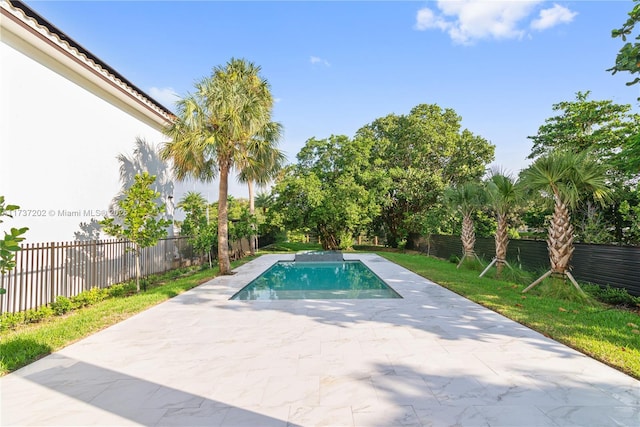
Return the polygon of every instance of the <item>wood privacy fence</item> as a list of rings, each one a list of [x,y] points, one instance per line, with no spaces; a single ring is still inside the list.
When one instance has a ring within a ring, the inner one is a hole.
[[[624,246],[585,244],[575,244],[575,249],[572,260],[572,272],[577,280],[626,289],[631,295],[640,296],[640,247],[634,246]],[[510,263],[523,269],[531,271],[548,270],[550,265],[546,241],[524,240],[510,240],[507,257]],[[453,255],[462,256],[462,246],[459,236],[432,235],[429,239],[421,238],[414,244],[422,251],[437,257],[447,259]],[[480,257],[486,260],[493,259],[495,252],[494,238],[477,238],[476,242],[475,251]]]
[[[122,240],[96,240],[79,242],[24,244],[16,254],[16,267],[8,273],[0,276],[0,286],[6,289],[6,293],[0,296],[0,313],[23,311],[52,303],[58,295],[71,297],[94,287],[103,288],[135,278],[135,262],[134,253],[126,250],[130,242]],[[160,240],[156,246],[143,249],[141,255],[141,269],[143,275],[159,273],[193,263],[195,259],[191,246],[185,236]]]

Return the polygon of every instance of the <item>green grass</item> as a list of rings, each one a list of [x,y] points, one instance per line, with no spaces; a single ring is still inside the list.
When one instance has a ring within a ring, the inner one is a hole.
[[[417,254],[379,252],[380,255],[467,298],[506,316],[537,331],[640,380],[640,316],[635,312],[604,305],[590,298],[578,297],[570,284],[547,281],[525,294],[520,293],[526,286],[517,283],[486,278],[479,278],[477,269],[456,268],[455,264]],[[563,287],[562,292],[558,293],[557,286]],[[572,295],[569,299],[565,298],[567,294]]]
[[[88,307],[73,311],[64,316],[52,316],[38,323],[18,326],[18,329],[0,332],[0,376],[26,365],[68,345],[184,292],[209,280],[217,275],[218,267],[211,269],[202,270],[190,275],[154,284],[146,291],[126,297],[110,298]],[[234,268],[256,258],[249,257],[231,263]],[[171,273],[166,276],[171,279]]]
[[[262,249],[262,251],[271,252],[295,252],[307,250],[322,250],[322,246],[319,244],[311,243],[289,242],[279,242],[268,246]]]

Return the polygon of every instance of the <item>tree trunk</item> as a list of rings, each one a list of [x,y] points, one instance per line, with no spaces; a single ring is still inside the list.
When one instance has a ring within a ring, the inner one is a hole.
[[[136,285],[137,293],[141,292],[140,291],[140,278],[141,274],[140,261],[140,251],[139,246],[138,248],[136,244],[134,255],[135,253],[135,258],[136,278]]]
[[[319,242],[322,246],[324,250],[337,250],[339,246],[336,236],[324,226],[319,226],[318,229],[319,234],[318,239],[319,237]]]
[[[552,273],[560,275],[565,275],[570,268],[569,264],[574,250],[573,242],[574,238],[574,231],[573,227],[570,223],[570,215],[567,207],[556,195],[554,198],[554,213],[548,231],[549,233],[547,241]]]
[[[508,226],[506,216],[498,213],[497,220],[497,228],[495,236],[496,269],[497,269],[496,277],[500,278],[505,264],[508,244],[509,243],[508,232]]]
[[[229,160],[221,160],[220,165],[218,211],[218,258],[220,274],[225,275],[231,274],[229,255],[228,238],[228,211],[227,207],[228,189],[228,178],[230,167]]]
[[[254,185],[252,180],[248,181],[249,205],[249,212],[252,218],[255,211],[255,202]],[[254,256],[257,249],[257,239],[258,239],[255,227],[255,224],[252,223],[251,226],[252,232],[249,238],[250,248],[250,254]]]
[[[464,214],[463,218],[462,227],[461,238],[464,254],[468,257],[474,257],[475,255],[474,249],[475,245],[475,237],[474,226],[471,214]]]

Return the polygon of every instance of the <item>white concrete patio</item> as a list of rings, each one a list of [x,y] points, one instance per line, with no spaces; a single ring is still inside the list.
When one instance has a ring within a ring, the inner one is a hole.
[[[294,258],[286,255],[266,255],[237,269],[237,275],[220,277],[79,342],[0,379],[1,425],[70,425],[245,426],[640,426],[640,382],[463,298],[373,254],[344,255],[361,259],[405,299],[357,300],[228,301],[229,297],[277,260]]]

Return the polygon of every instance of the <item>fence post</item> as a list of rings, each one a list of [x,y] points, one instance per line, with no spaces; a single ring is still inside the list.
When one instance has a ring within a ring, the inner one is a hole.
[[[56,285],[55,274],[56,268],[55,261],[56,263],[55,255],[55,251],[56,247],[54,242],[51,242],[50,247],[50,276],[49,280],[50,292],[49,302],[51,303],[55,301],[55,289]]]

